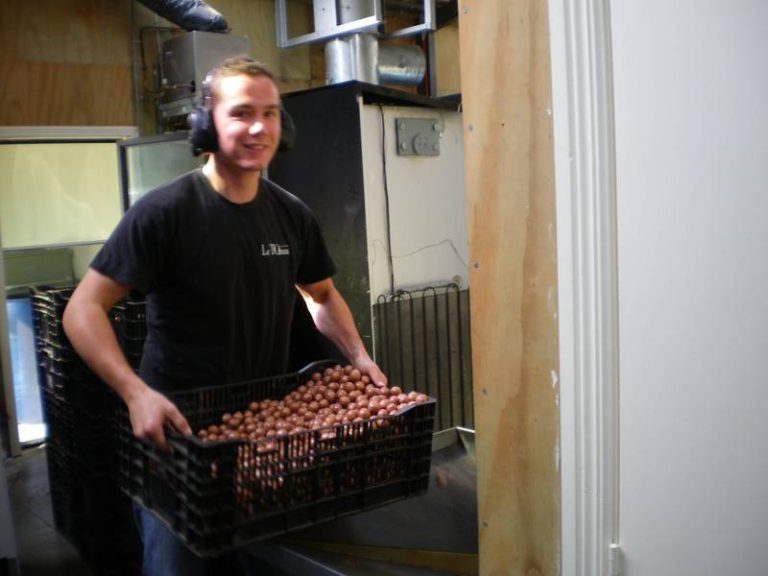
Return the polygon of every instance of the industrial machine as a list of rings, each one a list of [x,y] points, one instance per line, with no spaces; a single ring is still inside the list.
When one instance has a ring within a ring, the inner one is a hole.
[[[249,53],[249,43],[246,37],[212,32],[192,31],[166,41],[163,45],[162,56],[162,94],[158,103],[158,112],[164,133],[187,129],[187,117],[199,100],[199,93],[198,89],[208,72],[226,57]]]

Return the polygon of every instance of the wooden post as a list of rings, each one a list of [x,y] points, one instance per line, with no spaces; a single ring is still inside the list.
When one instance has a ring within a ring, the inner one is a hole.
[[[481,575],[557,575],[560,537],[558,454],[558,343],[554,175],[547,0],[459,0],[459,30],[465,137],[465,163],[469,243],[474,394],[477,450],[480,569]]]

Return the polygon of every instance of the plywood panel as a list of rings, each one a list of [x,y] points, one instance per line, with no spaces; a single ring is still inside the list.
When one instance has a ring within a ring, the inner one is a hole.
[[[75,125],[79,126],[94,125],[134,125],[133,115],[130,66],[112,65],[40,63],[34,62],[0,62],[0,77],[9,79],[0,92],[0,125],[14,126],[35,125]]]
[[[481,575],[557,575],[559,544],[559,487],[557,467],[557,370],[556,269],[553,158],[550,102],[549,47],[546,0],[486,0],[459,0],[459,27],[465,135],[465,165],[472,296],[471,303],[474,392],[477,445]]]
[[[130,0],[3,0],[0,5],[0,60],[15,61],[130,65]]]
[[[310,46],[310,55],[311,87],[323,86],[326,82],[326,70],[324,46],[321,44],[314,44]]]
[[[0,93],[0,125],[131,125],[135,122],[132,107],[130,21],[130,0],[37,0],[33,2],[22,0],[4,0],[0,4],[0,76],[3,80],[3,89]]]
[[[461,89],[459,61],[459,30],[458,19],[435,32],[434,43],[436,52],[435,57],[437,91],[436,95],[441,96],[460,93]]]
[[[309,87],[310,75],[310,66],[309,47],[305,46],[287,49],[278,48],[276,41],[274,0],[217,0],[209,3],[223,14],[231,26],[233,34],[245,35],[249,38],[252,56],[264,62],[275,74],[279,85],[285,82],[286,86],[294,86],[298,80],[303,84],[303,88]],[[309,18],[311,7],[289,3],[291,19]]]
[[[138,45],[138,30],[143,26],[175,26],[145,8],[128,0],[3,0],[0,4],[0,69],[5,80],[1,99],[0,125],[135,125],[131,61],[132,50]],[[262,60],[275,72],[279,85],[285,90],[303,89],[311,85],[309,46],[283,50],[276,47],[274,0],[215,0],[209,4],[223,14],[230,24],[233,34],[249,36],[252,54]],[[145,54],[147,67],[143,89],[152,90],[151,74],[155,48],[152,35],[147,33]],[[296,18],[309,16],[308,8],[298,4]],[[153,116],[146,110],[152,95],[145,91],[143,116]],[[132,6],[136,24],[131,30]],[[154,122],[142,121],[145,128]],[[143,75],[139,71],[137,78],[140,82]]]

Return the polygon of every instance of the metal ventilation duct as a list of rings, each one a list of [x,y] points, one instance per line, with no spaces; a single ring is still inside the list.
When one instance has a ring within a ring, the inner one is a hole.
[[[326,68],[326,83],[331,84],[352,80],[357,80],[375,84],[389,84],[418,85],[423,79],[426,69],[426,59],[422,50],[417,46],[393,45],[380,45],[377,34],[366,32],[360,32],[331,40],[325,46]],[[339,24],[344,25],[369,17],[371,8],[369,0],[336,0],[336,12]]]
[[[399,85],[417,85],[423,80],[426,70],[426,58],[423,52],[418,46],[402,45],[380,45],[375,34],[359,33],[353,35],[335,39],[328,42],[325,47],[326,73],[326,84],[333,84],[354,80],[376,84]]]
[[[385,20],[383,0],[302,0],[302,3],[312,5],[314,31],[291,37],[288,32],[294,28],[289,24],[288,0],[276,0],[277,45],[284,48],[325,41],[326,83],[333,84],[353,80],[376,84],[418,85],[424,78],[427,66],[425,54],[417,45],[381,44],[380,40],[420,34],[434,30],[435,0],[401,0],[407,9],[423,14],[423,23],[383,34]]]

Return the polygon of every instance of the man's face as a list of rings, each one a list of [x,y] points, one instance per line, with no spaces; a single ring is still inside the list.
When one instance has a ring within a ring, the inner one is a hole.
[[[245,171],[260,171],[266,168],[276,152],[279,143],[281,129],[279,92],[274,82],[267,76],[251,76],[244,74],[218,78],[213,115],[218,135],[219,150],[216,154],[216,160]]]

